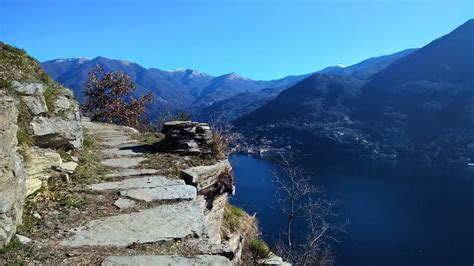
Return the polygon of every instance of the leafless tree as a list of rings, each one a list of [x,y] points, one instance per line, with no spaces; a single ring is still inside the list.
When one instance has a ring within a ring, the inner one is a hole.
[[[295,265],[330,265],[334,263],[334,257],[330,250],[330,243],[334,241],[338,242],[335,236],[344,231],[347,221],[341,224],[335,224],[336,216],[334,209],[336,202],[325,198],[320,187],[315,186],[311,184],[309,175],[300,167],[295,164],[293,154],[282,155],[279,160],[280,172],[274,173],[273,181],[277,189],[277,196],[281,207],[287,218],[286,235],[286,239],[278,242],[275,246],[275,252],[287,261]],[[298,238],[294,237],[293,230],[293,223],[297,217],[301,219],[307,227],[303,237]]]

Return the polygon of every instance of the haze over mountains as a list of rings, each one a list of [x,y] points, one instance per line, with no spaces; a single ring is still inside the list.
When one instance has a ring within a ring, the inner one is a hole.
[[[465,162],[474,156],[474,21],[471,19],[450,33],[397,60],[369,78],[366,83],[352,77],[315,74],[281,93],[272,101],[251,113],[238,119],[235,124],[257,145],[263,140],[282,146],[289,144],[304,145],[305,149],[341,155],[345,153],[383,157],[412,157],[425,160],[445,160]]]
[[[147,69],[136,63],[120,60],[110,59],[103,57],[97,57],[93,59],[83,58],[60,59],[42,62],[43,69],[55,80],[72,89],[80,102],[84,101],[82,89],[87,78],[87,74],[90,69],[99,64],[109,71],[122,71],[133,78],[137,85],[136,96],[144,95],[150,89],[155,97],[155,101],[150,108],[152,117],[163,111],[184,111],[192,113],[194,117],[206,120],[218,117],[229,121],[250,112],[267,103],[283,90],[307,78],[310,74],[295,75],[269,81],[257,81],[232,73],[216,77],[191,69],[181,69],[170,71],[166,71],[154,68]],[[386,56],[371,58],[357,64],[343,68],[338,66],[325,68],[321,72],[330,74],[343,75],[349,75],[364,79],[372,73],[376,73],[398,59],[414,51],[414,48]]]

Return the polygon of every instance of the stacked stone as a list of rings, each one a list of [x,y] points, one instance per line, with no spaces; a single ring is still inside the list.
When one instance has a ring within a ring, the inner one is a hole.
[[[192,155],[207,154],[211,153],[210,146],[212,142],[212,132],[208,124],[189,121],[171,121],[165,123],[163,126],[162,133],[165,134],[165,143],[170,150],[175,153]]]

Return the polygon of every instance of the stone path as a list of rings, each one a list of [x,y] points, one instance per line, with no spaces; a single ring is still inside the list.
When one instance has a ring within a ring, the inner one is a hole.
[[[191,266],[198,265],[215,266],[219,266],[232,265],[230,261],[226,258],[221,256],[207,255],[200,255],[190,258],[185,258],[177,256],[171,256],[160,255],[156,256],[135,256],[131,257],[125,256],[113,256],[106,258],[102,264],[103,266],[124,265],[170,265]]]
[[[141,167],[141,163],[147,160],[145,151],[141,150],[138,142],[132,136],[137,133],[129,128],[83,121],[83,126],[88,130],[89,134],[99,137],[103,146],[102,154],[105,159],[100,163],[108,168],[105,178],[118,178],[120,181],[106,182],[91,185],[90,189],[101,193],[107,191],[116,191],[119,198],[113,204],[122,209],[131,208],[134,212],[120,214],[89,221],[82,226],[68,230],[70,236],[60,242],[60,246],[71,247],[106,246],[126,247],[133,244],[155,243],[180,240],[207,241],[209,230],[204,213],[206,203],[203,197],[197,195],[196,186],[186,184],[184,180],[170,179],[161,175],[157,175],[157,169],[149,169]],[[167,256],[157,254],[152,256],[113,256],[105,258],[102,265],[231,265],[228,258],[218,255],[198,255],[191,257]],[[160,200],[159,205],[153,204],[148,208],[137,210],[138,206],[149,206],[147,205],[138,205],[139,202],[150,202]]]

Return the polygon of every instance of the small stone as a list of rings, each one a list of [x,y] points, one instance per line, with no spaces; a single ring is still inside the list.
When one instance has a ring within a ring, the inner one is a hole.
[[[27,237],[22,235],[16,234],[17,239],[23,244],[27,244],[32,242],[32,240],[31,239]]]
[[[70,156],[71,160],[75,162],[78,162],[79,160],[80,159],[76,156]]]
[[[39,220],[43,219],[42,218],[41,215],[37,212],[36,211],[33,213],[33,217]]]
[[[78,163],[74,162],[69,162],[61,164],[60,169],[65,172],[71,174],[74,172],[78,165]]]
[[[121,198],[120,198],[114,202],[114,205],[120,209],[130,208],[136,205],[135,201],[127,199]]]

